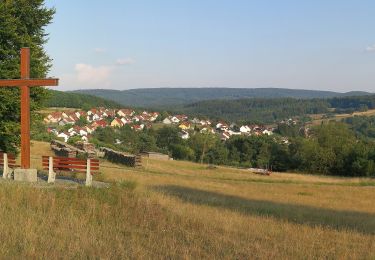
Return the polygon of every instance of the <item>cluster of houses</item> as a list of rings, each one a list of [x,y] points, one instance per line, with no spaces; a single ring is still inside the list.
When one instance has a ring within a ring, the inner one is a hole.
[[[45,117],[44,122],[49,126],[48,131],[63,139],[66,143],[72,137],[76,136],[80,137],[83,142],[88,142],[92,133],[98,128],[103,128],[108,127],[119,128],[129,124],[134,131],[139,131],[145,128],[150,128],[160,115],[158,112],[149,112],[145,111],[138,113],[131,109],[120,109],[94,108],[88,111],[70,111],[54,112]],[[229,125],[225,122],[218,122],[214,124],[209,120],[205,120],[196,118],[190,119],[185,115],[174,115],[164,118],[160,123],[167,125],[173,125],[178,127],[180,131],[180,137],[183,139],[189,139],[190,135],[193,130],[199,131],[202,133],[208,133],[219,134],[222,140],[227,140],[234,135],[272,135],[274,130],[260,125],[248,125],[238,126],[234,124]],[[59,131],[58,128],[64,129]],[[64,126],[71,126],[70,128]]]
[[[230,124],[230,125],[225,122],[217,122],[214,126],[210,120],[203,120],[195,118],[190,121],[186,115],[177,115],[168,117],[163,120],[163,124],[169,125],[174,124],[178,126],[181,130],[180,136],[184,139],[189,139],[189,130],[195,129],[199,129],[200,133],[208,133],[219,134],[222,140],[228,140],[231,136],[236,135],[272,135],[274,130],[273,128],[268,128],[264,126],[256,125],[243,125],[239,127],[235,124]]]
[[[138,115],[133,109],[119,109],[119,110],[103,108],[94,108],[88,111],[69,111],[54,112],[48,115],[44,118],[44,122],[49,126],[48,131],[63,139],[67,142],[72,136],[80,136],[83,141],[87,142],[93,132],[98,128],[115,127],[119,128],[128,124],[136,131],[142,130],[146,127],[151,127],[152,123],[156,120],[159,115],[159,112],[150,112],[144,111]],[[65,126],[71,126],[68,130],[62,131],[57,130],[56,126],[64,127]],[[81,126],[77,126],[78,122],[80,122]]]
[[[280,120],[280,124],[284,124],[289,126],[293,126],[298,124],[298,120],[297,119],[289,118],[290,119],[285,119],[281,121]]]
[[[218,131],[221,135],[221,139],[224,140],[228,140],[231,136],[236,135],[254,135],[258,136],[263,135],[272,135],[274,130],[273,128],[268,128],[264,126],[256,125],[246,125],[238,126],[234,124],[229,125],[224,122],[218,122],[215,127],[216,127],[216,131]]]

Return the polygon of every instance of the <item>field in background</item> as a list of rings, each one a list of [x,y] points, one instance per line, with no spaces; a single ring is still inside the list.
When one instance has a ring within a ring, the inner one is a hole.
[[[37,111],[41,114],[45,116],[46,116],[51,113],[55,112],[59,112],[63,111],[68,112],[80,111],[82,110],[77,108],[57,107],[50,107]]]
[[[375,114],[375,109],[371,110],[370,110],[362,112],[355,112],[351,114],[335,114],[333,117],[329,118],[323,118],[324,114],[319,114],[311,115],[311,116],[313,119],[314,120],[310,123],[313,125],[319,125],[323,122],[326,123],[332,120],[336,121],[340,121],[343,119],[344,119],[356,116],[374,116]]]
[[[2,239],[0,254],[5,257],[12,256],[40,258],[51,257],[81,258],[85,257],[106,258],[233,258],[241,259],[256,258],[276,258],[280,259],[301,258],[375,258],[375,181],[370,179],[323,177],[318,176],[276,173],[268,177],[253,174],[245,170],[220,167],[213,169],[203,165],[188,162],[145,160],[143,169],[126,168],[103,161],[102,175],[97,178],[118,183],[111,188],[98,190],[83,188],[68,190],[62,188],[54,189],[43,189],[3,182],[0,186],[1,205],[0,210],[0,235]],[[48,155],[49,143],[32,142],[32,165],[40,167],[40,156]]]

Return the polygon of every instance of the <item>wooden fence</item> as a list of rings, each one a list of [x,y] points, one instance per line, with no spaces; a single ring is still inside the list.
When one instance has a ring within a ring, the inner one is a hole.
[[[92,186],[92,175],[98,173],[100,165],[98,159],[89,159],[85,160],[81,159],[64,157],[56,157],[42,156],[42,165],[44,170],[48,170],[49,174],[48,175],[48,183],[54,183],[56,176],[56,172],[71,172],[86,173],[86,186]]]

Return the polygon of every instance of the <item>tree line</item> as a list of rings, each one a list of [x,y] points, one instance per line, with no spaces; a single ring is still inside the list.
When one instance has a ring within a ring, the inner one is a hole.
[[[271,169],[275,171],[294,171],[327,175],[350,176],[375,176],[375,146],[372,140],[357,138],[356,133],[346,123],[331,122],[311,129],[308,138],[297,134],[287,140],[280,135],[266,136],[234,136],[225,142],[221,141],[218,135],[208,133],[192,132],[190,139],[184,140],[180,138],[178,129],[174,127],[164,127],[157,130],[152,129],[136,132],[127,127],[116,129],[108,128],[98,129],[95,133],[92,141],[99,146],[108,146],[113,149],[136,153],[144,151],[151,151],[167,153],[175,159],[218,165],[225,165],[248,168],[250,167]]]

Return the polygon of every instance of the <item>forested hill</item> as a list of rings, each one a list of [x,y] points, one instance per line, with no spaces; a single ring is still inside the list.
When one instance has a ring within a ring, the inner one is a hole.
[[[318,99],[273,98],[257,98],[230,100],[210,100],[197,102],[190,104],[178,106],[171,110],[175,113],[183,113],[192,116],[205,116],[212,119],[222,119],[231,122],[249,122],[272,123],[291,117],[300,116],[307,116],[311,114],[330,113],[351,113],[355,111],[365,111],[369,109],[375,109],[375,95],[367,95],[365,96],[341,97]]]
[[[322,99],[300,99],[288,98],[260,99],[251,98],[249,99],[225,100],[212,100],[196,102],[191,104],[179,106],[175,107],[172,111],[175,113],[183,113],[191,116],[206,117],[216,120],[224,120],[230,122],[268,123],[273,123],[288,118],[296,116],[302,116],[311,114],[328,113],[330,106],[326,100]]]
[[[98,107],[117,108],[121,107],[121,105],[113,101],[109,100],[99,97],[85,94],[65,92],[50,90],[50,97],[46,102],[45,106],[50,107],[60,107],[79,108],[88,110],[94,107]]]
[[[275,88],[214,88],[158,88],[156,89],[135,89],[119,91],[120,90],[105,90],[101,89],[89,90],[78,90],[73,93],[82,93],[96,96],[111,100],[126,106],[164,109],[172,107],[172,108],[176,105],[183,105],[196,102],[208,100],[219,99],[230,100],[244,98],[303,98],[327,98],[341,96],[368,95],[368,92],[356,92],[342,93],[327,91],[303,90]]]

